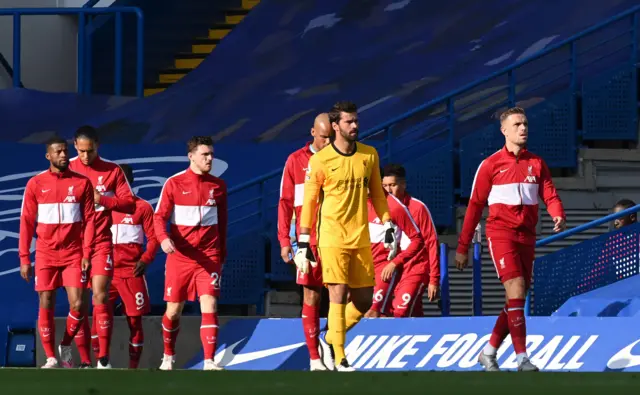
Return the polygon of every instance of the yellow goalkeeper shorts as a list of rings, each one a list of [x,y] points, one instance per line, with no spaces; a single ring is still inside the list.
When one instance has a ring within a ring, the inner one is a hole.
[[[375,283],[375,274],[372,254],[370,246],[357,249],[349,249],[334,247],[319,247],[318,249],[322,264],[323,284],[345,284],[352,288],[374,287]]]

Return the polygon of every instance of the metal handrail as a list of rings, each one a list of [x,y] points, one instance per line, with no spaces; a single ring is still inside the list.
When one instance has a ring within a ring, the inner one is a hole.
[[[120,96],[122,88],[122,72],[123,68],[122,43],[122,14],[135,14],[137,21],[136,38],[137,42],[136,71],[136,93],[138,97],[143,97],[143,57],[144,51],[143,32],[144,18],[142,10],[136,7],[83,8],[22,8],[0,9],[0,16],[13,16],[13,71],[14,75],[13,86],[19,88],[21,73],[20,65],[21,61],[21,16],[26,15],[34,16],[55,15],[78,15],[78,59],[77,84],[79,93],[84,93],[86,85],[85,74],[89,75],[85,69],[85,58],[92,55],[87,49],[90,43],[86,42],[86,31],[87,27],[86,20],[87,15],[94,15],[115,14],[116,20],[115,89],[115,94]]]
[[[2,53],[0,51],[0,64],[6,72],[12,79],[13,81],[14,75],[13,69]],[[18,80],[19,84],[18,87],[23,88],[24,88],[23,82],[19,81]]]
[[[581,232],[594,228],[603,224],[614,220],[640,211],[640,204],[624,210],[617,213],[613,213],[601,218],[594,220],[590,222],[545,238],[541,239],[536,242],[536,247],[539,247],[547,245],[556,241],[564,239]]]

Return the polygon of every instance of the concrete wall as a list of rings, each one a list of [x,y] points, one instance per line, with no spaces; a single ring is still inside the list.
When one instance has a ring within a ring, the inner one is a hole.
[[[26,88],[51,92],[76,92],[77,38],[77,22],[74,16],[26,16],[21,19],[21,80]],[[13,63],[13,18],[9,16],[0,16],[0,51],[11,65]],[[0,0],[0,8],[53,8],[58,7],[62,0]],[[12,86],[12,81],[0,66],[0,89]]]

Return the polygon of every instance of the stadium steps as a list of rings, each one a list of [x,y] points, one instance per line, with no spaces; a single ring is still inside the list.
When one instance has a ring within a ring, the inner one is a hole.
[[[497,315],[504,306],[504,289],[497,277],[495,269],[488,250],[486,239],[483,234],[482,269],[483,315]],[[536,257],[540,257],[608,232],[610,227],[607,223],[600,226],[540,248],[536,249]],[[567,228],[573,228],[582,225],[602,217],[610,213],[605,209],[593,209],[589,210],[577,209],[566,209],[567,221]],[[541,208],[540,212],[541,216],[538,227],[538,240],[553,235],[553,221],[544,208]],[[468,289],[472,288],[470,279]],[[533,294],[532,292],[532,303],[534,303]],[[484,228],[484,217],[483,219],[483,230]]]
[[[260,0],[242,0],[240,8],[232,8],[225,10],[225,18],[224,23],[216,23],[211,26],[206,37],[195,38],[191,45],[190,51],[176,54],[172,67],[161,70],[155,83],[146,85],[144,92],[145,97],[164,91],[202,63],[206,57],[210,55],[221,41],[225,37],[243,20],[254,7],[260,3]]]

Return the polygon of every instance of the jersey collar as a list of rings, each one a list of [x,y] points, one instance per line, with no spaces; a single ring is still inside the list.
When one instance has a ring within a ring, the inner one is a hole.
[[[331,145],[335,152],[342,156],[348,157],[352,156],[357,152],[358,144],[356,141],[355,146],[353,152],[347,154],[342,152],[335,146],[333,141],[332,140]]]

